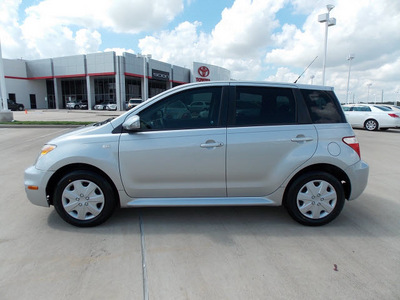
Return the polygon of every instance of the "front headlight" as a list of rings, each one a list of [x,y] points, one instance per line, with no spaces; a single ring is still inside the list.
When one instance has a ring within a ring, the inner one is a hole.
[[[44,145],[42,149],[41,150],[40,156],[38,157],[41,157],[47,154],[52,151],[56,148],[56,145]]]

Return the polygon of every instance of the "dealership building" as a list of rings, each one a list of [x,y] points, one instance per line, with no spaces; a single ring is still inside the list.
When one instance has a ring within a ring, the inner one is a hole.
[[[103,52],[90,54],[35,60],[11,59],[3,59],[5,83],[8,99],[21,103],[28,109],[61,109],[66,108],[66,103],[73,101],[87,103],[90,110],[95,105],[104,102],[116,103],[119,110],[125,110],[126,102],[131,98],[139,98],[145,100],[153,96],[178,85],[199,81],[230,80],[230,71],[220,67],[208,64],[193,62],[193,70],[155,60],[148,56],[137,55],[129,53],[124,53],[120,56],[113,52]]]

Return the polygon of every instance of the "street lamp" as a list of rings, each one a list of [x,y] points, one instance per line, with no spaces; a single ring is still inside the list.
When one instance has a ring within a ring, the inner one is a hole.
[[[349,87],[350,76],[351,68],[351,62],[355,57],[355,55],[353,54],[349,54],[349,55],[347,59],[349,62],[348,78],[347,85],[346,102],[348,104]]]
[[[316,76],[312,75],[310,77],[311,82],[311,86],[313,84],[313,80],[315,77]]]
[[[323,23],[325,23],[325,33],[324,50],[323,69],[322,80],[322,84],[325,85],[325,70],[326,66],[327,48],[327,47],[328,27],[336,25],[336,19],[334,18],[330,18],[330,11],[336,6],[329,4],[326,7],[328,11],[328,13],[322,14],[318,16],[318,22]]]
[[[3,111],[8,111],[7,95],[5,82],[5,78],[3,61],[1,47],[1,40],[0,42],[0,94],[1,105],[0,110]]]

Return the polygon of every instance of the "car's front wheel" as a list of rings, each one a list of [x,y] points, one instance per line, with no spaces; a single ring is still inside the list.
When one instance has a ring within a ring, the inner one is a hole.
[[[319,226],[329,223],[337,217],[343,208],[345,200],[344,191],[340,182],[333,176],[324,172],[309,172],[296,179],[289,187],[286,198],[284,203],[289,213],[293,219],[302,224],[312,226]]]
[[[98,225],[106,221],[112,214],[116,206],[116,203],[112,187],[105,178],[91,171],[83,170],[78,170],[66,174],[58,183],[54,193],[53,204],[58,214],[67,222],[75,226],[82,227],[89,227]]]

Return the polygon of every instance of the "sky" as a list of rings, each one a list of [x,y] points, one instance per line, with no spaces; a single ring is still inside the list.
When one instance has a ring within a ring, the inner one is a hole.
[[[327,13],[326,4],[335,5],[329,16],[336,19],[336,25],[329,27],[328,31],[325,85],[333,86],[341,102],[356,102],[377,101],[400,101],[400,1],[392,0],[175,0],[0,0],[0,37],[3,58],[29,60],[110,51],[114,51],[119,55],[124,52],[151,54],[154,59],[189,68],[194,61],[221,66],[231,71],[231,77],[236,80],[251,80],[285,82],[294,82],[310,63],[315,60],[297,82],[308,84],[322,84],[322,75],[324,52],[325,24],[318,22],[318,15]],[[349,54],[354,54],[354,60],[348,61]],[[350,81],[347,85],[350,68]]]

